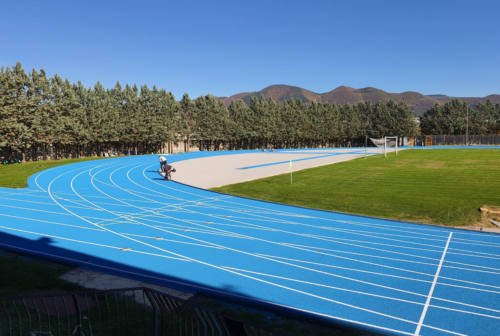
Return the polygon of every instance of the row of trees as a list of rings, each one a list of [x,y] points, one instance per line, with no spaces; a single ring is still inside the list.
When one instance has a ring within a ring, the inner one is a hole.
[[[193,100],[186,94],[178,102],[170,92],[154,87],[116,84],[112,89],[105,89],[99,82],[93,87],[87,89],[81,82],[72,83],[56,75],[49,77],[43,70],[26,73],[19,62],[14,68],[0,68],[0,156],[15,157],[32,160],[73,156],[102,155],[107,152],[138,153],[166,152],[165,144],[175,142],[187,142],[187,147],[195,145],[202,149],[244,149],[268,147],[278,148],[363,145],[367,137],[380,137],[386,135],[413,136],[418,134],[418,124],[405,103],[361,103],[356,105],[308,104],[293,99],[282,103],[263,98],[252,98],[248,105],[241,101],[234,101],[227,107],[210,94]],[[465,134],[466,114],[469,114],[469,134],[497,133],[500,128],[500,107],[491,103],[481,104],[471,110],[467,104],[454,100],[441,106],[436,105],[421,118],[422,134]]]
[[[479,104],[472,108],[466,103],[458,100],[454,100],[443,105],[436,105],[424,114],[421,119],[421,130],[423,134],[436,135],[462,135],[467,133],[476,135],[495,134],[500,134],[500,104],[493,104],[489,101],[483,104]]]
[[[170,92],[154,87],[130,85],[122,87],[119,82],[112,89],[106,89],[99,83],[89,89],[80,82],[72,83],[56,75],[49,77],[43,70],[26,73],[19,63],[11,68],[0,68],[0,146],[3,156],[34,160],[51,157],[57,158],[72,156],[101,155],[107,152],[136,153],[147,153],[165,151],[165,143],[181,141],[196,145],[201,149],[242,149],[268,147],[299,147],[352,145],[365,143],[365,136],[376,137],[387,135],[411,136],[417,133],[417,126],[407,105],[392,102],[376,104],[366,103],[355,105],[305,104],[297,99],[279,103],[271,99],[255,98],[247,105],[239,100],[227,107],[210,94],[193,100],[186,94],[178,102]]]

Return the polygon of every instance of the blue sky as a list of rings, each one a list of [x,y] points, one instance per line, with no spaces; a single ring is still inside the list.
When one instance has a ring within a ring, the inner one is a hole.
[[[154,85],[172,92],[179,99],[185,91],[193,98],[208,93],[218,96],[226,96],[245,91],[256,91],[272,84],[285,84],[299,86],[318,93],[330,91],[341,84],[357,88],[372,86],[391,92],[416,91],[426,94],[445,94],[455,96],[483,96],[500,92],[500,1],[423,0],[376,1],[339,1],[333,0],[201,1],[20,1],[4,1],[0,22],[0,66],[12,66],[19,60],[27,70],[44,68],[51,76],[55,73],[74,82],[81,80],[87,87],[99,81],[106,87],[112,87],[116,82]]]

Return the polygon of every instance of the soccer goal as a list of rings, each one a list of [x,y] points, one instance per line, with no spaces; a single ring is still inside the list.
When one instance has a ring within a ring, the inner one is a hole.
[[[373,144],[379,148],[383,148],[384,157],[387,157],[387,154],[391,147],[395,149],[396,156],[398,153],[398,137],[396,136],[386,136],[378,139],[374,138],[370,138]]]
[[[387,157],[388,148],[393,147],[395,148],[395,153],[397,157],[398,151],[398,137],[396,136],[385,136],[384,139],[384,156]]]

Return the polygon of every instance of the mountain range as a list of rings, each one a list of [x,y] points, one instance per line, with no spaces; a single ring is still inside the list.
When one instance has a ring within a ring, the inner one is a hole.
[[[500,94],[494,94],[484,97],[452,97],[444,95],[424,95],[418,92],[408,91],[400,93],[391,93],[372,87],[357,89],[345,86],[340,86],[333,90],[325,93],[317,93],[298,87],[286,85],[272,85],[259,91],[239,93],[228,97],[218,97],[221,101],[228,105],[233,101],[240,99],[249,104],[251,97],[259,97],[272,98],[278,101],[285,101],[292,98],[301,100],[306,103],[316,102],[320,103],[341,104],[355,104],[363,102],[370,102],[374,103],[392,100],[398,102],[405,102],[410,108],[416,116],[420,116],[436,104],[443,104],[455,98],[473,105],[484,103],[488,100],[495,104],[500,104]]]

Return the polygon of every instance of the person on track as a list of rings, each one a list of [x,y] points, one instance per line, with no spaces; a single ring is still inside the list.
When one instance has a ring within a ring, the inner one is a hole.
[[[160,164],[160,174],[165,177],[166,181],[167,180],[171,179],[171,174],[172,172],[176,172],[176,169],[172,166],[168,164],[166,159],[164,156],[160,156],[159,158]]]
[[[172,172],[176,172],[176,170],[173,166],[166,164],[165,167],[165,179],[170,180],[171,178],[171,174]]]
[[[164,156],[160,156],[159,158],[160,166],[160,171],[166,171],[165,168],[166,164],[167,166],[167,161],[165,157]]]

